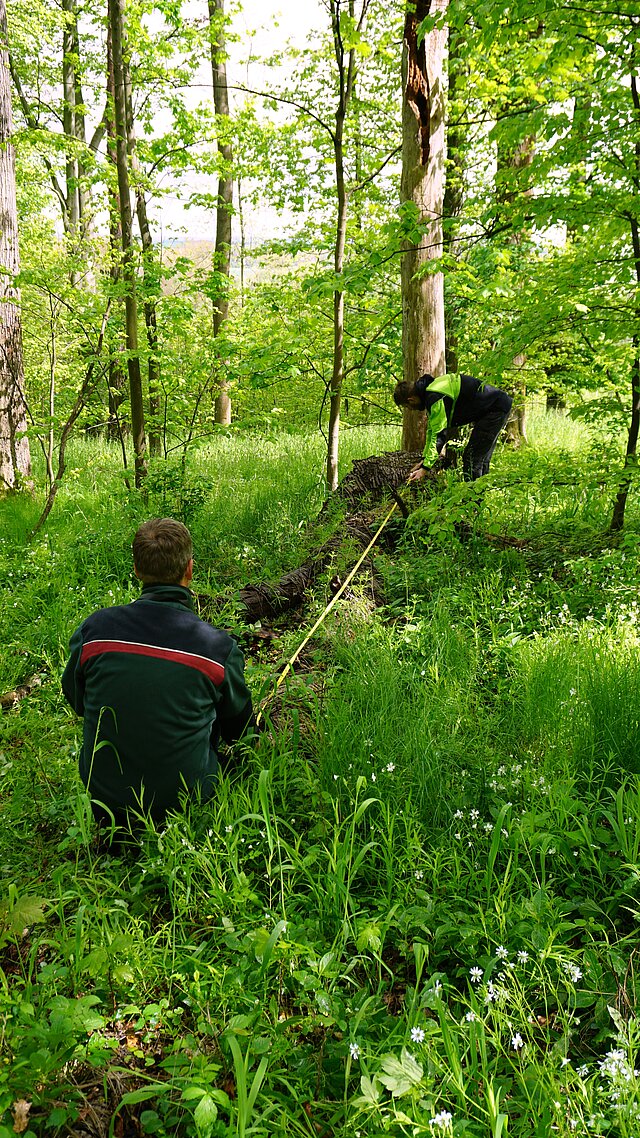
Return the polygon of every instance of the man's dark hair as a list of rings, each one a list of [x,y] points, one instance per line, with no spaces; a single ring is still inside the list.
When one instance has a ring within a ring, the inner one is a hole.
[[[409,397],[415,394],[415,383],[405,380],[403,380],[398,382],[393,392],[393,400],[397,406],[401,406],[406,405]]]
[[[192,539],[187,527],[180,522],[169,518],[149,520],[141,525],[136,532],[132,545],[134,564],[140,579],[146,584],[178,584],[184,576],[187,566],[193,555]]]

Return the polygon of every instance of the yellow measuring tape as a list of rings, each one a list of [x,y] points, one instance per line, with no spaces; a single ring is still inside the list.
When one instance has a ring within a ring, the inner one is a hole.
[[[277,692],[299,655],[346,589],[398,506],[395,501],[391,508],[366,548],[339,589],[330,601],[285,666],[272,692],[264,699],[256,720],[259,724],[265,706],[270,699],[274,698]]]

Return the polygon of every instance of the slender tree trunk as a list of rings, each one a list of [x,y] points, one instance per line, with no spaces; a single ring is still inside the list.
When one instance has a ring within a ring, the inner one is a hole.
[[[327,460],[327,489],[334,492],[338,485],[339,436],[342,386],[344,375],[344,292],[340,287],[334,290],[333,317],[333,359],[330,389],[330,403]],[[347,222],[347,198],[344,174],[343,132],[346,107],[342,99],[336,114],[336,126],[334,141],[337,205],[336,237],[334,249],[334,267],[336,275],[343,272]]]
[[[624,471],[614,505],[611,524],[612,531],[620,531],[623,527],[627,501],[632,479],[632,471],[637,470],[637,445],[640,428],[640,336],[636,333],[633,337],[634,354],[631,373],[631,417],[627,441]],[[640,295],[640,223],[636,213],[629,216],[636,283]],[[640,129],[640,91],[638,85],[638,79],[633,66],[630,78],[630,86],[633,110],[633,120]],[[640,133],[637,133],[634,148],[633,178],[636,194],[635,201],[640,200]],[[640,326],[640,305],[634,313],[636,326]],[[633,61],[635,64],[635,51]]]
[[[226,66],[225,21],[225,0],[208,0],[213,90],[217,129],[217,146],[220,165],[216,213],[216,233],[213,269],[220,284],[213,311],[213,332],[216,339],[229,314],[230,265],[231,255],[233,200],[233,153],[229,135],[229,102]],[[224,372],[226,362],[220,361],[220,372],[216,378],[215,423],[228,426],[231,421],[231,404],[228,381]]]
[[[443,204],[443,250],[450,258],[456,256],[456,238],[464,200],[464,178],[466,142],[466,131],[460,120],[467,116],[462,114],[462,108],[467,106],[468,74],[464,51],[464,32],[458,31],[450,35],[448,57],[448,110],[446,128],[446,177]],[[444,279],[445,351],[446,372],[454,374],[459,371],[455,325],[451,304],[448,299],[446,274]]]
[[[0,0],[0,492],[16,488],[21,478],[29,478],[31,470],[29,441],[23,434],[27,426],[25,405],[20,297],[14,282],[19,269],[18,224],[16,199],[15,156],[12,142],[13,126],[8,48],[6,0]]]
[[[239,266],[240,272],[240,304],[243,309],[245,300],[245,270],[246,248],[246,233],[243,201],[242,194],[242,179],[238,175],[237,182],[237,191],[238,215],[240,234]]]
[[[63,129],[67,145],[66,170],[66,191],[68,230],[73,252],[77,252],[76,245],[80,217],[78,163],[76,153],[76,75],[74,50],[77,42],[76,29],[76,0],[63,0],[62,6],[64,14],[62,71],[63,91]],[[73,278],[78,275],[74,271]]]
[[[138,324],[136,294],[136,278],[132,232],[132,219],[127,142],[127,119],[123,62],[124,20],[124,0],[109,0],[109,21],[111,26],[114,76],[117,169],[122,237],[122,254],[123,278],[125,285],[125,309],[127,361],[130,395],[132,432],[135,461],[134,466],[136,487],[140,488],[146,475],[146,449],[144,409],[138,341]]]
[[[118,440],[122,443],[122,423],[119,410],[125,398],[125,385],[126,379],[122,361],[125,345],[120,340],[120,332],[118,332],[116,344],[109,344],[108,382],[108,437],[113,441]],[[109,273],[112,295],[116,296],[122,273],[122,240],[120,200],[117,185],[110,176],[107,183],[109,219]],[[107,109],[105,117],[105,123],[107,138],[107,157],[113,168],[113,172],[117,175],[117,154],[116,133],[112,110],[115,104],[115,84],[113,66],[111,26],[107,27]]]
[[[509,385],[513,400],[512,409],[505,429],[507,442],[515,448],[527,443],[526,416],[526,380],[524,370],[526,359],[525,353],[517,353],[511,363],[516,379]],[[497,173],[526,170],[531,165],[535,151],[535,137],[529,134],[514,149],[498,146],[497,163]],[[525,197],[530,197],[533,191],[529,186],[522,191],[517,188],[504,187],[498,178],[497,200],[503,204],[512,203],[521,193]],[[511,245],[516,246],[522,242],[523,233],[514,231],[511,238]]]
[[[334,270],[338,279],[344,268],[348,210],[348,195],[345,177],[344,154],[344,129],[356,79],[356,53],[354,48],[346,51],[342,37],[341,18],[341,0],[330,0],[330,12],[335,56],[338,73],[338,99],[333,137],[337,206],[336,231],[334,250]],[[345,294],[341,286],[337,285],[334,290],[333,307],[333,353],[332,374],[329,389],[330,404],[328,430],[326,479],[328,492],[334,491],[338,485],[339,438],[342,389],[344,377],[344,338]],[[364,26],[370,0],[362,0],[357,21],[357,29],[360,34]],[[352,24],[356,22],[355,11],[355,0],[348,0],[347,11]]]
[[[425,231],[417,244],[413,241],[405,243],[401,267],[403,327],[402,335],[404,378],[413,383],[425,372],[437,377],[445,372],[445,332],[443,275],[441,271],[429,272],[431,263],[443,255],[443,200],[446,152],[444,63],[447,40],[447,26],[436,27],[418,44],[417,27],[428,14],[445,16],[449,0],[417,0],[416,5],[407,6],[404,31],[403,58],[402,168],[401,201],[413,205],[418,219]],[[425,414],[405,408],[403,414],[402,450],[420,450],[424,446],[426,419]]]
[[[159,427],[160,403],[160,373],[158,343],[156,301],[159,290],[159,284],[157,260],[146,207],[146,202],[137,152],[130,70],[126,53],[123,57],[123,70],[127,131],[127,149],[130,168],[135,180],[136,213],[142,242],[143,288],[144,294],[143,307],[148,348],[148,365],[147,372],[149,407],[151,422],[148,433],[149,447],[151,454],[158,456],[161,452],[161,439]]]

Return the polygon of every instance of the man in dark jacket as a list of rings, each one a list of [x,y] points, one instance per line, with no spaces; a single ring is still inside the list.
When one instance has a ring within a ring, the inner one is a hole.
[[[448,439],[463,425],[473,423],[473,429],[463,455],[463,471],[465,479],[474,480],[487,473],[499,434],[508,419],[513,399],[504,391],[467,375],[449,374],[436,378],[426,373],[414,383],[400,381],[392,394],[396,404],[424,411],[429,415],[423,462],[409,476],[410,480],[422,479],[432,462],[434,442],[437,456],[442,456]]]
[[[244,659],[232,637],[201,620],[194,612],[189,587],[193,570],[192,540],[188,528],[173,519],[153,519],[140,526],[133,541],[134,570],[143,585],[140,598],[133,603],[101,609],[89,616],[73,634],[70,644],[70,657],[61,680],[64,694],[77,714],[84,717],[83,742],[79,761],[81,777],[91,796],[96,820],[126,826],[131,816],[145,814],[160,822],[168,810],[177,807],[182,794],[195,794],[205,800],[213,793],[218,767],[217,748],[220,738],[231,744],[253,725],[252,699],[244,680]]]

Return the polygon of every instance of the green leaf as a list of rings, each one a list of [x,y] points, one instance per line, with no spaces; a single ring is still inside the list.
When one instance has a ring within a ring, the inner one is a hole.
[[[210,1138],[215,1123],[218,1115],[218,1108],[211,1095],[204,1094],[197,1106],[194,1115],[194,1121],[199,1134],[204,1138]]]
[[[386,1055],[382,1061],[383,1074],[377,1075],[380,1081],[394,1097],[400,1097],[422,1081],[423,1074],[423,1068],[404,1047],[399,1060],[395,1055]]]

